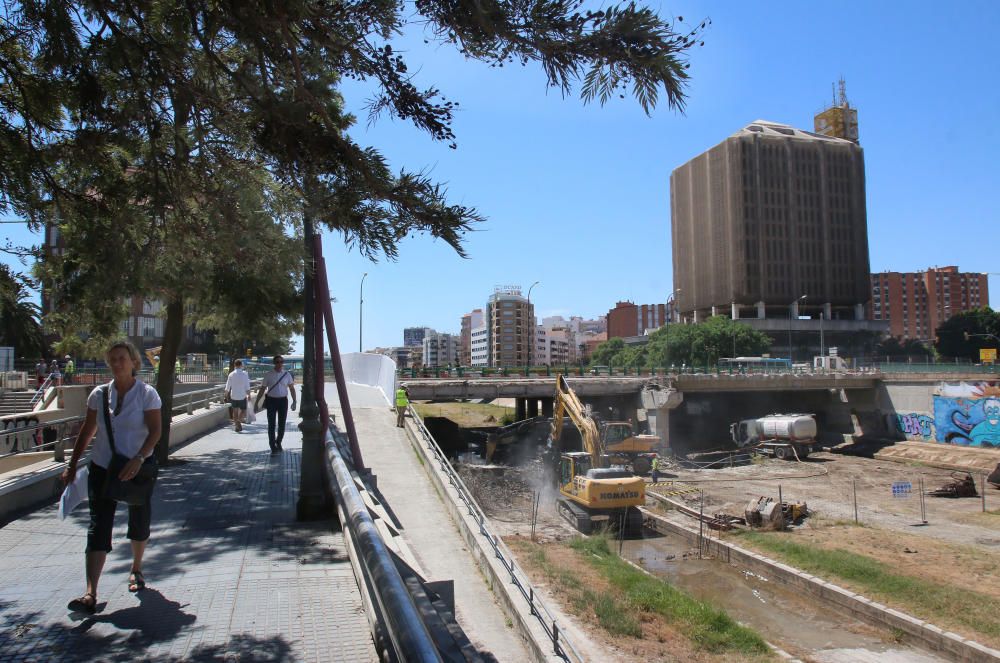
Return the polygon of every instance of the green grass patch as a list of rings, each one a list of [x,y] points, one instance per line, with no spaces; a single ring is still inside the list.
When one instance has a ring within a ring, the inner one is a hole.
[[[604,578],[622,594],[620,599],[609,598],[601,607],[609,613],[601,622],[610,632],[612,628],[628,629],[631,616],[638,611],[658,614],[667,621],[682,626],[682,631],[698,648],[714,653],[766,654],[770,651],[762,637],[752,630],[738,624],[724,612],[707,603],[699,601],[661,580],[653,578],[628,564],[611,551],[605,535],[574,539],[570,545],[601,573]],[[616,610],[621,614],[614,616],[610,613]]]
[[[434,403],[414,403],[413,406],[422,418],[433,417],[442,417],[450,419],[461,427],[473,427],[495,425],[501,425],[506,416],[513,420],[514,414],[514,408],[506,407],[493,404],[458,402],[436,402]]]
[[[770,552],[783,561],[807,572],[821,577],[846,581],[868,597],[901,607],[921,618],[938,624],[957,623],[973,631],[995,638],[1000,638],[1000,601],[992,597],[965,589],[942,584],[926,579],[895,573],[891,567],[874,558],[840,549],[829,550],[789,541],[788,535],[757,532],[742,532],[741,536],[758,548]]]

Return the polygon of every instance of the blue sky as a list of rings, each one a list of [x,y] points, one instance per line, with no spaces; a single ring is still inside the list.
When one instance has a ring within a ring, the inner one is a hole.
[[[326,235],[324,245],[342,350],[358,349],[359,286],[364,272],[364,347],[400,345],[404,326],[426,326],[457,333],[461,314],[483,305],[495,285],[539,283],[531,293],[538,315],[604,315],[620,299],[649,304],[666,301],[672,289],[669,200],[670,171],[757,118],[812,129],[812,116],[831,100],[831,83],[844,76],[848,97],[859,113],[860,137],[866,160],[871,270],[914,271],[937,265],[958,265],[963,271],[1000,272],[1000,262],[991,230],[999,227],[995,193],[1000,190],[1000,79],[999,2],[879,3],[847,1],[824,13],[809,3],[670,2],[653,5],[663,16],[682,16],[688,26],[711,17],[702,48],[692,50],[688,106],[682,115],[662,105],[648,118],[631,98],[591,106],[548,88],[538,66],[493,68],[465,60],[448,46],[425,45],[418,31],[398,41],[419,86],[433,85],[460,104],[454,124],[459,149],[452,150],[402,121],[382,118],[368,125],[365,85],[349,82],[343,93],[360,120],[352,133],[359,142],[380,148],[395,169],[423,170],[448,187],[450,200],[475,207],[488,219],[465,239],[467,259],[460,258],[445,244],[420,236],[403,241],[398,261],[372,263],[346,248],[340,236]],[[990,277],[992,307],[1000,309],[1000,277]]]

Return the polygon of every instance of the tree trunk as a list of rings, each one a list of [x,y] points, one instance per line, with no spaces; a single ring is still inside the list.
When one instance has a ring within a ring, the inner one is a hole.
[[[161,415],[162,431],[156,450],[157,459],[162,466],[168,461],[170,430],[172,419],[173,399],[175,384],[175,365],[183,334],[184,301],[182,296],[171,296],[167,303],[163,345],[161,349],[157,386],[162,403]]]

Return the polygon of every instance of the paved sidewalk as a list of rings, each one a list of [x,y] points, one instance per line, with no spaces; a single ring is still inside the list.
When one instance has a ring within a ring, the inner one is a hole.
[[[126,591],[131,552],[125,536],[125,508],[119,508],[113,542],[100,587],[99,612],[92,616],[67,613],[66,602],[84,592],[84,549],[86,541],[87,507],[81,504],[66,521],[60,521],[55,506],[46,507],[0,528],[0,661],[176,661],[377,661],[360,597],[341,536],[332,532],[332,522],[301,524],[295,522],[301,442],[296,416],[290,416],[282,455],[270,455],[267,445],[266,423],[262,415],[240,435],[229,429],[216,431],[173,453],[171,466],[162,469],[154,498],[152,535],[144,564],[148,588],[134,595]]]

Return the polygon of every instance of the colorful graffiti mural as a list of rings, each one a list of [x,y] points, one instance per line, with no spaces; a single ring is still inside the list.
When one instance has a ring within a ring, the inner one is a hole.
[[[934,406],[934,423],[936,430],[935,438],[937,442],[967,446],[988,447],[1000,447],[1000,385],[994,381],[980,383],[961,383],[957,385],[942,384],[937,390],[933,398]]]
[[[928,441],[933,440],[935,431],[934,418],[928,415],[916,413],[900,414],[900,413],[895,414],[897,430],[904,435],[906,439],[912,439]]]

